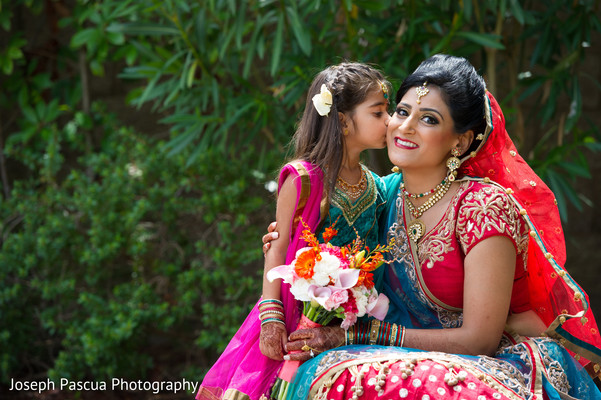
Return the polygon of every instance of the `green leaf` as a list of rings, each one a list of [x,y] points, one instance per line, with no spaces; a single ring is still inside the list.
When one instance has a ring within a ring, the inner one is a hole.
[[[87,44],[91,41],[94,40],[97,35],[97,28],[89,28],[80,31],[75,34],[71,40],[71,47],[76,48],[76,49],[82,46]]]
[[[283,31],[285,16],[280,14],[278,20],[273,47],[273,52],[271,66],[271,75],[275,76],[276,73],[279,66],[281,54],[282,53]]]
[[[472,0],[464,0],[463,3],[463,11],[465,19],[469,21],[472,17],[473,7]],[[477,1],[479,0],[475,0]]]
[[[570,177],[576,177],[576,176],[588,178],[588,179],[592,178],[588,165],[582,165],[567,161],[557,162],[557,165],[567,171],[570,175]]]
[[[549,169],[546,175],[549,185],[556,198],[559,211],[562,219],[566,222],[568,221],[567,205],[560,181],[560,177],[553,171]]]
[[[194,82],[197,65],[197,61],[194,61],[190,67],[188,71],[186,84],[188,88],[192,87],[192,86]]]
[[[355,5],[360,8],[363,9],[376,12],[381,12],[386,10],[390,8],[390,0],[355,0]]]
[[[512,14],[521,25],[525,25],[525,21],[524,12],[518,0],[509,0],[510,2],[510,6]]]
[[[111,32],[107,32],[106,36],[108,40],[111,44],[118,45],[123,45],[125,42],[125,35],[121,33]]]
[[[172,56],[170,59],[165,62],[161,69],[157,70],[155,74],[149,82],[146,88],[139,98],[136,100],[138,107],[142,106],[150,96],[153,91],[159,80],[162,76],[165,71],[185,53],[184,51],[180,51]]]
[[[107,32],[119,33],[127,35],[154,36],[159,36],[180,35],[180,31],[176,27],[163,25],[161,24],[145,22],[137,22],[133,23],[113,23],[106,28]]]
[[[8,52],[7,53],[9,57],[10,58],[14,60],[19,59],[23,57],[23,54],[20,48],[11,46],[11,47],[8,48]]]
[[[204,124],[199,122],[198,120],[194,120],[194,124],[190,125],[188,129],[182,133],[178,134],[175,138],[171,140],[167,143],[166,147],[169,151],[167,156],[173,156],[178,154],[191,144],[194,140],[198,138],[202,132],[203,127],[204,129]]]
[[[7,75],[11,75],[13,71],[14,64],[12,59],[8,57],[2,56],[0,56],[0,63],[2,66],[3,73]]]
[[[519,98],[519,101],[522,101],[531,95],[536,91],[541,88],[544,83],[546,82],[546,78],[540,77],[542,78],[535,78],[531,79],[526,82],[527,87],[526,88],[522,93]]]
[[[33,109],[34,108],[26,107],[21,109],[21,111],[27,120],[28,121],[32,124],[37,124],[39,120],[39,119],[36,113]]]
[[[291,7],[286,7],[286,10],[290,25],[300,47],[304,54],[308,56],[311,54],[311,39],[309,35],[309,31],[303,27],[296,10]]]
[[[502,37],[497,35],[491,34],[471,32],[461,31],[456,33],[456,37],[457,36],[473,42],[482,46],[487,47],[503,50],[505,49],[505,46],[501,43]]]

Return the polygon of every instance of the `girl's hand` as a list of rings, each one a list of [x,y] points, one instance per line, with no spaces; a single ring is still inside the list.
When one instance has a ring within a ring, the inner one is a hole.
[[[283,360],[285,346],[287,342],[287,332],[284,324],[276,322],[270,322],[261,326],[260,339],[259,345],[262,354],[271,359],[280,361]]]
[[[323,327],[298,330],[290,334],[289,341],[285,347],[289,354],[283,358],[289,360],[305,361],[323,352],[333,348],[345,345],[345,332],[342,328],[334,326],[327,326]]]
[[[265,256],[267,252],[271,246],[271,241],[276,239],[279,237],[279,233],[275,232],[276,226],[276,222],[272,222],[268,227],[268,233],[266,234],[262,237],[263,247],[263,252]]]

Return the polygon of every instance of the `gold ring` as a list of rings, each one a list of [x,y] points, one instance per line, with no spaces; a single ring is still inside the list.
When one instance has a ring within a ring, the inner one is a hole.
[[[311,346],[310,348],[306,343],[301,349],[303,351],[307,351],[312,350]]]

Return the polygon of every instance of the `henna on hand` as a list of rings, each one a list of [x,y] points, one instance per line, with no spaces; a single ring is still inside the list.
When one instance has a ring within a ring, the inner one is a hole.
[[[301,361],[305,361],[323,352],[345,344],[345,332],[342,328],[334,326],[327,326],[323,327],[298,330],[290,334],[289,341],[284,348],[289,352],[287,359]]]
[[[271,359],[280,361],[283,360],[284,347],[287,342],[287,332],[285,327],[283,324],[276,322],[271,322],[261,325],[260,340],[259,346],[262,354]]]

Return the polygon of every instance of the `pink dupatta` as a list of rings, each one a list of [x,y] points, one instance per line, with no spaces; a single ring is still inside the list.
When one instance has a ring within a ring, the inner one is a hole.
[[[205,376],[196,396],[196,400],[259,400],[263,395],[267,395],[275,380],[283,362],[269,359],[260,352],[259,346],[260,324],[258,306],[257,302],[218,360]],[[293,179],[297,190],[296,209],[293,219],[289,246],[286,255],[286,264],[292,261],[298,249],[307,245],[300,237],[304,228],[299,222],[301,218],[314,232],[319,224],[322,204],[323,186],[323,173],[319,168],[305,161],[295,161],[285,165],[280,172],[278,191],[289,176]],[[288,284],[282,284],[281,295],[286,317],[286,327],[289,333],[296,329],[300,315],[299,305],[290,292]]]

